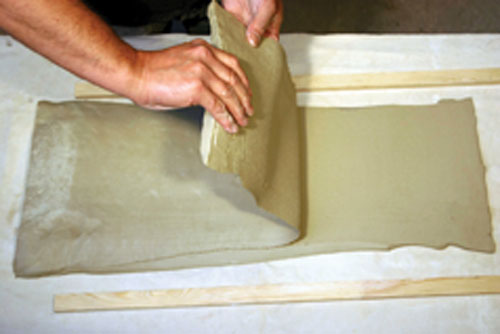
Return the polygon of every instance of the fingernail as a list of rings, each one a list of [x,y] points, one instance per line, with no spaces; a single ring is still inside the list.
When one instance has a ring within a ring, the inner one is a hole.
[[[252,31],[248,31],[247,33],[247,37],[250,43],[253,47],[257,47],[259,43],[260,40],[260,36],[256,33]]]
[[[254,114],[254,110],[252,106],[249,106],[247,109],[247,113],[249,116],[253,116]]]

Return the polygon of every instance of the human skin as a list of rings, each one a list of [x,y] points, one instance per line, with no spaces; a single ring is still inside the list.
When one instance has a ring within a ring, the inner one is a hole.
[[[236,133],[239,126],[246,126],[249,118],[253,113],[250,90],[247,77],[234,56],[210,45],[202,40],[196,40],[159,51],[143,51],[135,49],[121,40],[103,20],[90,10],[79,0],[0,0],[0,27],[29,47],[69,71],[104,88],[131,99],[138,105],[152,109],[161,109],[202,105],[229,133]],[[281,22],[276,13],[281,7],[275,4],[282,2],[277,0],[226,0],[223,4],[247,26],[247,35],[253,45],[257,45],[263,35],[277,38],[276,24]]]
[[[251,45],[257,47],[263,37],[270,37],[276,40],[279,40],[279,33],[283,18],[283,5],[282,0],[221,0],[225,9],[237,17],[247,28],[246,34],[247,38]]]

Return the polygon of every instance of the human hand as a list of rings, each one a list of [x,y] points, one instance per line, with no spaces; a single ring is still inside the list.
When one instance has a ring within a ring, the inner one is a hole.
[[[246,33],[249,43],[254,47],[258,46],[263,36],[264,37],[270,37],[276,40],[279,40],[279,32],[283,19],[283,5],[282,0],[221,0],[225,9],[237,17],[239,21],[243,23],[248,28]]]
[[[195,105],[201,105],[230,133],[237,133],[238,125],[246,127],[249,116],[254,115],[250,100],[251,94],[248,80],[235,57],[210,45],[203,40],[198,39],[162,51],[148,52],[138,51],[135,73],[137,79],[130,89],[129,97],[137,104],[146,108],[159,110],[169,107],[183,107]]]

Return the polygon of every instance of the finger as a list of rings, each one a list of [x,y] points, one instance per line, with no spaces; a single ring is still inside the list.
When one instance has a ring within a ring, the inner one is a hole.
[[[197,38],[193,40],[190,43],[193,45],[199,45],[210,46],[210,44],[206,41],[200,38]]]
[[[237,58],[216,48],[211,46],[204,41],[199,40],[192,43],[198,46],[193,51],[196,57],[212,71],[220,79],[225,82],[225,86],[228,86],[232,88],[230,93],[226,88],[221,87],[214,91],[217,95],[219,91],[221,91],[234,96],[235,94],[238,100],[238,105],[244,107],[244,112],[249,116],[253,115],[253,107],[252,109],[249,89],[245,87],[236,71],[238,71],[246,78],[237,60]],[[221,57],[224,61],[219,61]],[[230,64],[227,67],[225,63]],[[222,96],[226,98],[229,96]],[[232,102],[231,106],[235,104]]]
[[[209,50],[205,50],[210,52],[220,61],[237,73],[241,81],[249,88],[249,84],[248,79],[246,75],[240,65],[238,59],[234,56],[209,44],[209,43],[204,40],[200,39],[196,39],[191,42],[194,45],[201,46]],[[200,52],[200,56],[203,58],[207,56],[209,53]]]
[[[263,3],[259,8],[255,16],[248,26],[247,31],[247,38],[252,46],[257,47],[260,42],[262,37],[266,31],[277,11],[279,9],[276,4],[272,1]]]
[[[222,101],[228,110],[240,126],[245,126],[249,123],[246,115],[245,110],[241,103],[239,98],[234,90],[232,86],[222,80],[208,67],[206,67],[206,71],[201,77],[204,84],[215,94],[218,99]]]
[[[206,78],[205,83],[217,97],[219,99],[223,102],[226,108],[240,126],[244,127],[248,124],[248,120],[245,111],[244,107],[241,105],[240,101],[232,87],[226,84],[221,80],[214,75],[212,78]]]
[[[247,26],[251,19],[251,15],[252,13],[248,3],[236,1],[222,1],[222,2],[224,9],[232,14],[242,23],[246,26]]]
[[[244,111],[246,115],[251,116],[254,114],[254,110],[251,104],[251,98],[249,92],[246,88],[241,82],[236,74],[228,68],[224,68],[218,69],[217,66],[213,66],[212,68],[217,76],[224,81],[226,85],[236,96]]]
[[[208,87],[204,86],[199,94],[199,99],[198,103],[205,108],[224,129],[228,132],[233,134],[238,132],[238,127],[235,123],[231,115],[227,111],[222,101],[218,99],[216,95],[208,88]]]
[[[268,36],[272,38],[277,41],[279,41],[280,30],[283,20],[283,7],[280,3],[279,8],[279,9],[275,16],[273,18],[268,28],[267,32]]]
[[[232,75],[228,82],[233,88],[235,92],[240,100],[244,108],[245,112],[248,116],[253,116],[254,114],[254,110],[251,101],[251,92],[245,88],[238,78],[235,73],[231,71]],[[239,83],[235,84],[230,83],[237,81]]]
[[[212,69],[212,71],[232,89],[238,98],[241,104],[244,108],[245,113],[249,116],[253,115],[254,111],[251,102],[251,93],[247,87],[242,83],[239,76],[232,69],[228,67],[217,59],[207,59],[207,66]]]
[[[243,84],[249,88],[249,83],[248,78],[242,68],[237,58],[234,56],[217,48],[214,47],[213,50],[214,54],[217,58],[217,59],[223,63],[236,73]]]

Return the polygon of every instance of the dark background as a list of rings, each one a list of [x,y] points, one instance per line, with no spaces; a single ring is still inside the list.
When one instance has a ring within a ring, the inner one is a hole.
[[[334,33],[339,32],[364,33],[429,33],[500,32],[500,0],[284,0],[285,16],[282,32]],[[85,0],[86,3],[120,31],[131,34],[136,33],[160,33],[174,31],[185,31],[197,34],[207,34],[209,30],[205,15],[206,7],[210,0]]]

